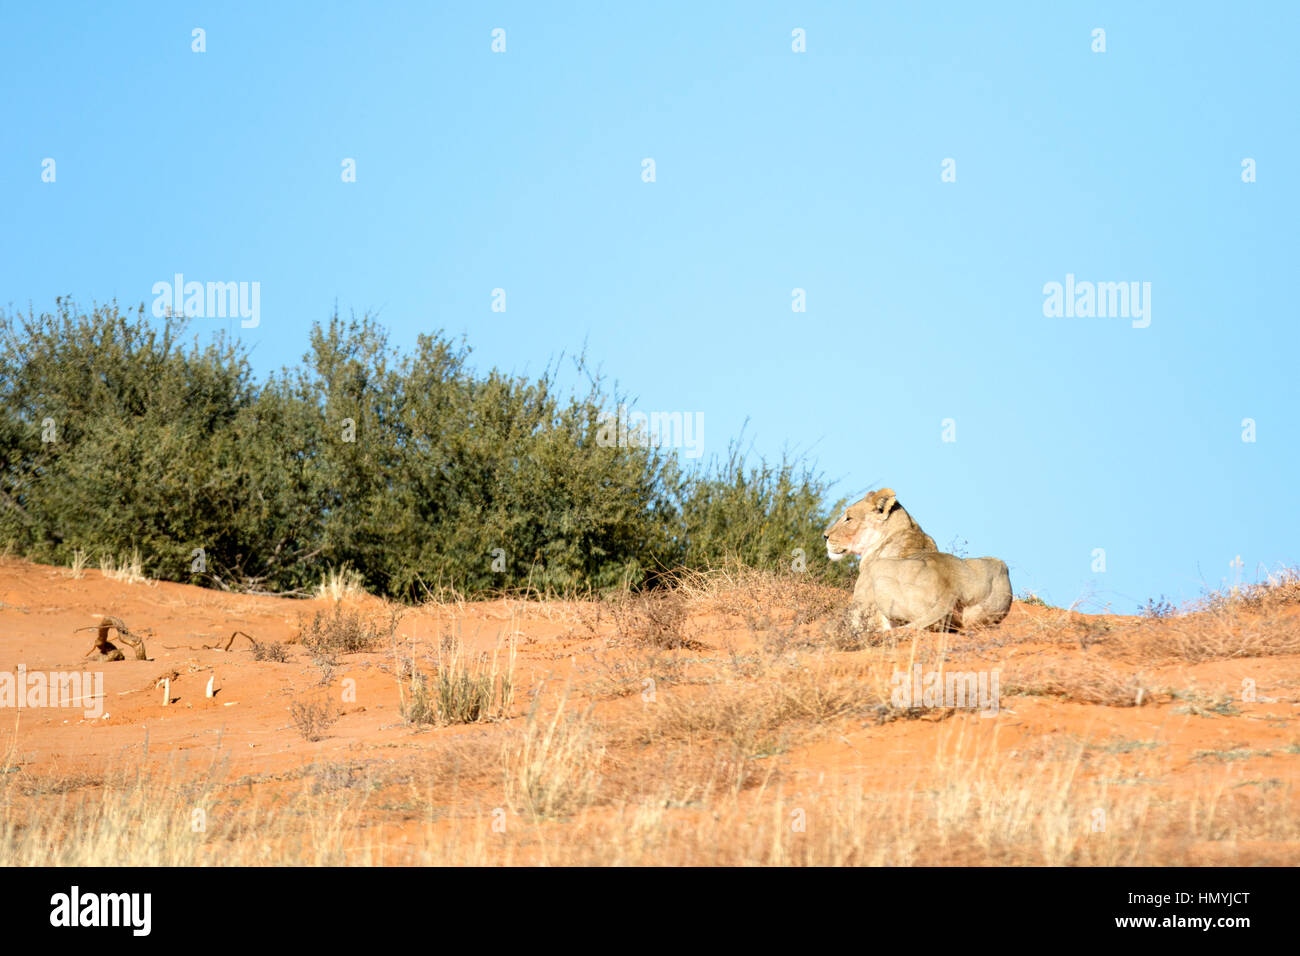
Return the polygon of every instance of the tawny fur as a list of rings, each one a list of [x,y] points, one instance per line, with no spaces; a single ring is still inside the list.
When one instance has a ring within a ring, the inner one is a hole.
[[[898,502],[891,488],[874,491],[845,509],[824,531],[829,558],[836,561],[848,554],[860,555],[860,566],[851,606],[851,624],[856,628],[873,627],[884,631],[896,626],[965,630],[996,625],[1005,618],[1011,606],[1012,596],[1007,565],[995,557],[965,559],[939,551],[932,540]]]

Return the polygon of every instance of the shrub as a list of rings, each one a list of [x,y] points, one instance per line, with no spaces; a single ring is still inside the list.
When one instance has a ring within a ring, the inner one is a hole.
[[[852,569],[823,561],[820,531],[829,512],[825,485],[799,458],[752,465],[734,444],[723,461],[684,472],[673,453],[654,447],[603,447],[596,439],[604,412],[624,401],[579,359],[575,371],[591,383],[584,391],[564,393],[553,368],[534,379],[471,369],[469,347],[432,332],[401,354],[373,318],[333,318],[312,327],[302,362],[257,381],[244,346],[218,332],[206,345],[187,337],[186,319],[121,311],[115,303],[84,312],[60,298],[53,313],[0,314],[0,544],[36,560],[68,566],[79,552],[130,556],[150,577],[244,591],[310,593],[334,567],[334,592],[357,589],[406,600],[419,598],[430,582],[472,596],[527,590],[567,594],[650,585],[663,569],[713,567],[731,560],[781,571],[802,563],[811,576],[847,581]]]
[[[319,698],[292,701],[289,708],[295,727],[304,740],[315,742],[322,739],[330,727],[334,724],[338,717],[337,709],[327,700]]]
[[[283,643],[276,641],[261,642],[252,639],[253,657],[255,661],[265,661],[282,663],[287,662],[287,651]]]
[[[391,642],[401,612],[391,611],[385,624],[369,618],[359,610],[336,602],[329,612],[319,611],[315,613],[309,625],[300,631],[300,641],[314,659],[331,663],[336,656],[376,650]]]
[[[618,637],[636,644],[644,644],[664,649],[692,648],[698,645],[684,630],[688,615],[685,597],[676,589],[624,595],[612,605],[612,613]]]
[[[826,561],[822,532],[827,518],[844,507],[843,499],[826,506],[827,484],[800,460],[784,456],[779,464],[748,465],[738,443],[733,443],[715,473],[703,469],[686,480],[681,509],[686,541],[680,564],[689,568],[708,568],[731,564],[781,571],[798,570],[815,578],[844,583],[852,580],[857,570],[846,562]]]

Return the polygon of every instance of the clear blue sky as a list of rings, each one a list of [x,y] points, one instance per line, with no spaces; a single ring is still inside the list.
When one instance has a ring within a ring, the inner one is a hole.
[[[707,457],[743,429],[756,452],[808,451],[845,496],[887,483],[938,541],[1007,560],[1016,592],[1032,589],[1056,603],[1130,610],[1152,596],[1184,601],[1232,576],[1228,562],[1241,555],[1244,580],[1300,558],[1297,470],[1297,120],[1298,4],[777,4],[5,3],[0,14],[0,304],[49,310],[56,297],[150,305],[153,283],[172,278],[261,282],[261,326],[239,330],[262,370],[298,361],[309,325],[334,310],[378,311],[400,346],[437,327],[469,337],[479,366],[537,373],[557,354],[582,348],[647,409],[703,412]],[[1138,330],[1125,318],[1044,317],[1044,284],[1076,280],[1151,282],[1151,326]],[[791,312],[793,288],[806,289],[807,312]],[[191,52],[193,27],[206,30],[206,53]],[[341,182],[341,162],[356,159],[357,182]],[[792,29],[806,30],[807,53],[792,52]],[[493,28],[506,30],[506,53],[491,52]],[[496,287],[507,290],[507,312],[489,309]],[[56,159],[56,182],[40,181],[44,158]],[[1257,441],[1242,442],[1242,419],[1256,420]],[[1246,157],[1257,161],[1256,183],[1241,182]],[[956,182],[940,181],[944,159],[956,160]],[[645,157],[656,160],[656,182],[641,181]],[[1093,548],[1105,548],[1106,572],[1093,572]],[[945,418],[956,421],[956,442],[940,440]],[[1096,27],[1105,29],[1106,52],[1092,52]]]

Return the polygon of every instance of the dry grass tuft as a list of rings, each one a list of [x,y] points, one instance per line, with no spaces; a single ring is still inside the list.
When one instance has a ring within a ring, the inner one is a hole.
[[[688,610],[686,601],[681,593],[675,590],[655,590],[623,595],[612,604],[611,611],[618,638],[636,644],[666,649],[698,649],[702,645],[686,633]]]
[[[410,675],[404,684],[399,683],[400,711],[407,722],[415,724],[462,724],[501,719],[509,716],[513,706],[516,647],[513,637],[498,644],[491,654],[469,655],[458,636],[450,635],[440,643],[435,673],[428,677],[420,673],[413,660],[402,670]]]
[[[1246,585],[1240,585],[1207,595],[1200,603],[1204,609],[1213,611],[1223,609],[1257,612],[1268,612],[1300,605],[1300,568],[1292,567],[1282,569],[1269,575],[1265,581]]]
[[[862,627],[855,627],[852,618],[852,608],[844,607],[824,621],[822,635],[827,645],[835,650],[844,651],[858,651],[878,641],[878,632]]]
[[[590,805],[597,799],[601,781],[601,768],[605,755],[603,735],[596,726],[589,709],[581,714],[566,714],[567,694],[563,696],[549,718],[542,715],[539,705],[542,696],[539,692],[530,709],[525,729],[519,739],[507,742],[503,750],[504,782],[507,801],[515,810],[535,820],[565,816]]]
[[[88,561],[88,553],[83,549],[78,548],[74,550],[72,562],[67,574],[74,579],[80,579],[84,578],[84,570]]]
[[[1153,700],[1153,689],[1146,684],[1142,673],[1122,669],[1090,654],[1081,658],[1017,660],[1003,666],[1001,676],[1001,690],[1004,695],[1050,696],[1078,702],[1120,707],[1140,706]]]
[[[1140,624],[1118,635],[1114,646],[1107,648],[1107,653],[1121,659],[1149,662],[1181,661],[1191,663],[1215,660],[1274,656],[1300,653],[1300,618],[1264,617],[1237,609],[1225,607],[1215,610],[1177,617],[1157,624]]]
[[[1300,574],[1289,569],[1262,583],[1211,595],[1198,604],[1180,613],[1168,601],[1150,602],[1137,618],[1084,614],[1053,608],[1044,608],[1022,625],[1023,639],[1010,638],[1011,642],[1072,645],[1118,662],[1147,666],[1300,654]],[[991,632],[999,645],[1008,642]]]
[[[365,594],[363,576],[356,570],[347,565],[337,568],[330,568],[322,577],[314,592],[315,597],[328,599],[339,602],[347,598]]]
[[[588,682],[588,690],[596,697],[621,697],[635,693],[643,693],[653,686],[680,683],[689,680],[690,660],[682,654],[654,646],[631,646],[615,643],[611,648],[590,652],[591,665],[588,669],[593,675]]]
[[[707,571],[680,571],[671,576],[674,590],[686,600],[692,612],[725,614],[739,618],[752,627],[778,622],[799,625],[815,622],[827,617],[846,605],[851,592],[845,587],[825,583],[806,573],[780,572],[737,565],[731,565]]]
[[[121,556],[115,561],[113,556],[106,554],[101,557],[100,564],[101,573],[107,578],[129,584],[145,583],[150,584],[156,583],[147,578],[143,571],[141,554],[137,548],[133,548],[130,556]]]
[[[884,720],[894,716],[889,694],[891,665],[885,662],[845,662],[823,654],[806,661],[760,660],[749,675],[753,682],[730,680],[704,688],[686,687],[656,694],[654,707],[648,709],[649,722],[633,730],[640,742],[722,743],[737,757],[752,759],[784,752],[792,746],[824,735],[837,719],[853,716]]]

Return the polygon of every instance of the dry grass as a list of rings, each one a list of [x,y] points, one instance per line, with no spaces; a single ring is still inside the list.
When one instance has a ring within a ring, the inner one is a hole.
[[[847,604],[851,591],[841,586],[826,584],[805,573],[779,572],[735,565],[707,571],[680,571],[670,577],[673,589],[694,613],[717,613],[737,617],[751,626],[764,626],[779,622],[803,625],[829,617]]]
[[[297,792],[286,792],[283,809],[270,811],[247,805],[240,795],[249,791],[228,776],[226,760],[216,756],[204,764],[174,758],[155,768],[121,766],[106,774],[103,784],[54,797],[44,796],[23,801],[17,791],[19,784],[11,775],[0,781],[0,865],[85,866],[156,866],[265,865],[293,860],[314,865],[344,865],[355,860],[356,854],[344,848],[349,835],[361,824],[365,797],[354,790],[326,792],[308,777]]]
[[[503,749],[504,787],[507,800],[513,809],[536,820],[568,815],[593,803],[599,791],[605,747],[589,710],[579,713],[566,712],[569,702],[567,693],[562,696],[549,717],[541,713],[539,692],[530,709],[523,734],[516,741],[508,741]]]
[[[120,556],[115,560],[112,555],[105,554],[100,561],[100,569],[104,577],[129,584],[145,583],[150,584],[156,583],[146,577],[143,571],[141,555],[138,548],[134,548],[129,556]]]
[[[794,743],[800,743],[826,732],[825,724],[843,716],[874,714],[889,703],[857,667],[827,664],[817,669],[791,668],[770,672],[757,685],[731,682],[720,685],[661,694],[650,722],[638,734],[646,744],[666,740],[690,743],[724,743],[737,754],[748,758],[784,752]]]
[[[316,598],[325,598],[338,602],[348,598],[365,594],[363,577],[359,572],[349,566],[345,565],[339,568],[330,568],[322,577],[314,592]]]
[[[686,633],[688,614],[686,602],[678,591],[649,591],[624,595],[611,604],[611,612],[618,639],[663,649],[696,648],[700,643]]]
[[[88,561],[88,553],[83,549],[78,548],[74,550],[72,563],[67,573],[70,578],[77,579],[84,579],[84,570]]]
[[[1271,574],[1263,581],[1252,584],[1235,586],[1222,591],[1210,593],[1203,598],[1196,608],[1213,611],[1223,609],[1256,612],[1272,612],[1300,605],[1300,568],[1289,566]]]
[[[1136,618],[1081,614],[1048,607],[1033,617],[1022,642],[1073,645],[1119,663],[1149,667],[1178,662],[1187,663],[1300,654],[1300,573],[1290,568],[1264,582],[1212,594],[1180,612],[1166,602],[1149,604],[1148,612]]]
[[[1148,662],[1181,661],[1191,663],[1218,660],[1300,654],[1300,618],[1285,619],[1279,615],[1267,616],[1240,604],[1220,606],[1204,612],[1180,615],[1155,622],[1143,622],[1125,631],[1105,652],[1121,659]]]
[[[621,697],[635,693],[647,693],[656,686],[690,681],[691,657],[655,646],[640,646],[614,642],[610,648],[590,652],[591,664],[583,670],[591,675],[587,681],[587,690],[595,697]]]
[[[847,721],[854,725],[887,723],[901,718],[949,716],[952,708],[897,707],[893,701],[894,675],[909,672],[913,664],[936,665],[942,652],[938,641],[927,641],[924,635],[912,635],[912,639],[874,649],[871,653],[847,656],[827,650],[737,655],[710,668],[698,668],[678,674],[667,689],[655,684],[651,705],[643,708],[641,719],[625,728],[625,735],[641,743],[656,746],[671,742],[692,747],[721,748],[732,759],[752,760],[781,754],[837,732]]]
[[[1202,611],[1142,619],[1086,615],[1045,607],[1020,608],[1015,626],[967,636],[895,629],[866,642],[837,639],[834,617],[848,595],[794,575],[725,573],[686,579],[648,604],[604,602],[555,608],[553,620],[587,627],[585,652],[561,642],[555,657],[585,654],[562,695],[535,689],[526,717],[512,713],[516,676],[513,618],[494,654],[470,655],[453,629],[436,647],[436,665],[422,678],[413,655],[397,669],[404,715],[439,725],[410,745],[371,752],[377,758],[308,766],[251,781],[229,779],[220,762],[113,771],[71,768],[46,778],[28,774],[13,744],[0,763],[0,865],[409,864],[688,865],[1293,865],[1300,861],[1300,794],[1284,773],[1299,745],[1251,743],[1248,717],[1214,684],[1204,694],[1152,689],[1160,666],[1297,653],[1293,581],[1212,603]],[[1020,704],[1017,717],[987,720],[949,707],[901,708],[892,701],[894,677],[918,664],[930,672],[998,668],[1002,691],[1110,707],[1149,707],[1149,716],[1108,712],[1094,742],[1088,717],[1071,734],[1055,731],[1055,701]],[[1237,722],[1239,731],[1208,750],[1145,728],[1182,726],[1185,714]],[[692,644],[716,614],[733,616],[750,627],[739,647]],[[195,809],[206,811],[206,829],[190,829]],[[365,626],[389,639],[386,622]]]
[[[379,613],[367,613],[338,602],[327,612],[317,611],[307,627],[300,629],[298,640],[318,662],[333,663],[337,656],[379,650],[391,643],[402,613],[400,609],[391,608]]]
[[[808,784],[758,768],[745,788],[732,785],[734,766],[684,746],[654,754],[636,788],[624,789],[606,775],[610,740],[588,715],[561,706],[544,715],[539,707],[499,750],[509,816],[490,802],[449,806],[415,783],[420,774],[376,776],[370,767],[315,765],[258,786],[278,786],[274,813],[244,799],[251,785],[227,778],[221,759],[200,767],[173,761],[153,772],[122,770],[60,794],[10,773],[0,780],[0,865],[357,865],[387,863],[482,865],[1121,865],[1294,864],[1300,857],[1300,818],[1292,785],[1251,778],[1233,750],[1197,759],[1204,784],[1173,790],[1157,786],[1169,764],[1161,748],[1126,748],[1062,737],[1033,752],[1007,752],[993,735],[972,733],[966,720],[940,724],[941,741],[932,759],[876,766],[868,777],[832,774]],[[397,800],[415,838],[399,847],[390,842],[378,812]]]
[[[1003,694],[1049,696],[1078,702],[1122,707],[1139,706],[1154,701],[1153,691],[1141,672],[1118,667],[1092,655],[1054,660],[1037,658],[1004,668],[1001,674],[1001,689]]]
[[[1011,644],[1044,644],[1082,650],[1106,659],[1118,667],[1146,669],[1171,664],[1272,657],[1300,654],[1300,574],[1291,568],[1262,583],[1215,593],[1180,611],[1165,602],[1149,602],[1147,611],[1136,617],[1083,614],[1071,610],[1041,606],[1032,617],[1021,618],[1013,635],[994,630],[980,638],[999,647]],[[1104,666],[1085,665],[1082,670],[1104,672]]]
[[[288,661],[287,649],[283,643],[276,641],[259,642],[254,639],[250,638],[254,660],[283,663]]]
[[[511,713],[514,702],[516,646],[513,636],[501,639],[491,654],[469,655],[458,635],[452,633],[440,642],[434,673],[429,676],[422,675],[413,659],[407,661],[405,667],[399,667],[400,710],[404,719],[413,724],[460,724],[502,719]]]

